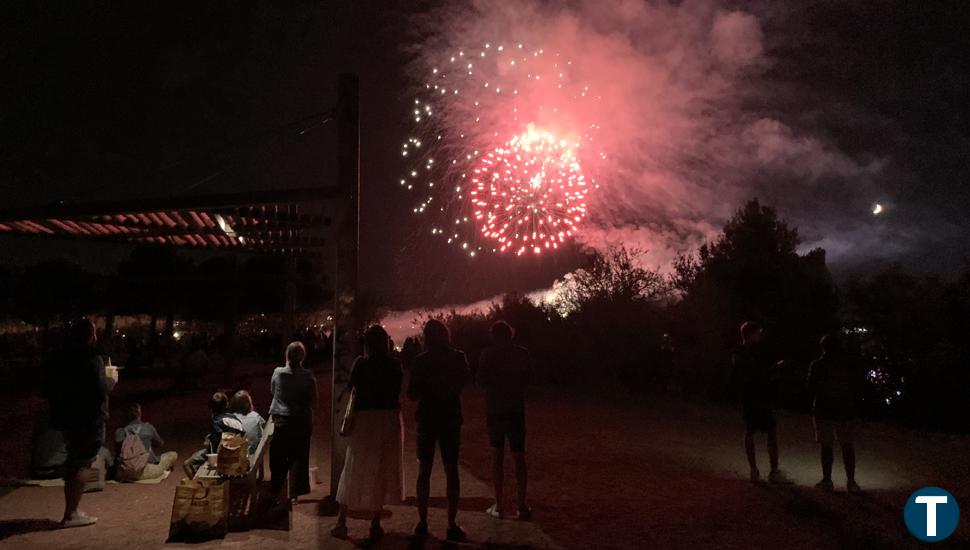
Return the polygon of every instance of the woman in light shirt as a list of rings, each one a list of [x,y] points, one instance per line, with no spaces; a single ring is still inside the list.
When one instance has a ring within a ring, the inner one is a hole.
[[[309,454],[312,429],[312,410],[317,398],[317,388],[314,374],[303,366],[306,355],[305,347],[299,341],[290,343],[286,350],[286,365],[275,369],[271,380],[272,400],[269,411],[275,426],[270,452],[271,487],[273,497],[279,498],[288,475],[292,474],[289,496],[292,499],[310,492],[309,475]]]

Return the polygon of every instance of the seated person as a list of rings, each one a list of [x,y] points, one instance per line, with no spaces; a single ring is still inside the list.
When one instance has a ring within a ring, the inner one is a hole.
[[[248,453],[251,455],[255,452],[259,442],[262,438],[265,421],[261,415],[254,410],[253,402],[250,394],[245,390],[240,390],[235,393],[230,402],[230,411],[240,422],[245,433],[248,445]]]
[[[145,467],[139,479],[140,480],[156,479],[162,477],[167,471],[171,469],[178,456],[176,452],[171,451],[157,454],[164,442],[153,425],[142,420],[142,410],[140,404],[134,402],[127,410],[127,425],[115,431],[115,440],[117,450],[115,454],[120,457],[122,445],[127,435],[136,434],[148,452],[148,463]]]
[[[205,464],[208,454],[217,454],[222,435],[225,432],[244,434],[241,422],[228,411],[228,396],[222,392],[216,392],[210,399],[208,404],[211,416],[211,429],[204,442],[204,447],[191,455],[183,464],[183,469],[187,477],[192,479],[200,467]]]

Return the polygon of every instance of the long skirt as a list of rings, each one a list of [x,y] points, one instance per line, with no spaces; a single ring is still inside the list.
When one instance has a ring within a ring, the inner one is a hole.
[[[349,437],[344,465],[339,481],[336,498],[339,503],[353,510],[368,511],[380,511],[385,503],[398,504],[404,500],[403,445],[403,425],[400,410],[363,410],[356,413],[354,429]]]

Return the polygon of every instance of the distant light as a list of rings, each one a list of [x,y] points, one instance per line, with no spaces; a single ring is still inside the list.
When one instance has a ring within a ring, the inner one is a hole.
[[[879,215],[883,213],[884,212],[884,208],[882,204],[878,203],[877,203],[873,205],[872,214],[875,215]]]

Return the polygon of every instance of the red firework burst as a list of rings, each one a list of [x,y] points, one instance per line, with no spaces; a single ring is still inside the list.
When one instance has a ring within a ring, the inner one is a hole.
[[[585,199],[588,187],[576,154],[577,144],[558,138],[551,133],[530,127],[528,131],[511,139],[504,145],[485,155],[473,172],[470,196],[475,218],[481,233],[485,238],[497,241],[496,250],[500,252],[512,251],[519,255],[531,250],[535,254],[556,248],[575,232],[576,228],[586,215]]]

